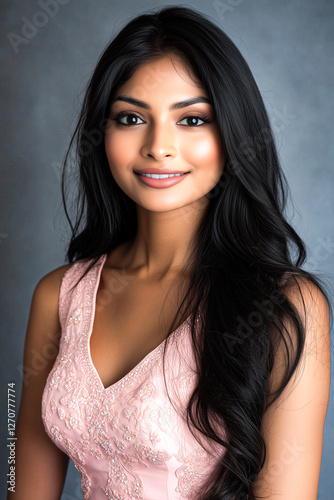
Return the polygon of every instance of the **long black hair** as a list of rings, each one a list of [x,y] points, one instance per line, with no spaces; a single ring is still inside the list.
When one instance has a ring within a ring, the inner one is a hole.
[[[63,202],[72,233],[67,253],[69,263],[81,259],[91,261],[81,279],[102,255],[135,236],[137,227],[135,203],[119,188],[110,171],[104,147],[104,135],[112,97],[116,90],[128,80],[139,65],[167,55],[178,54],[207,91],[213,106],[222,143],[226,152],[226,164],[219,182],[207,195],[209,203],[196,235],[192,253],[184,268],[190,270],[190,284],[178,311],[193,310],[191,331],[199,378],[187,408],[189,429],[197,428],[206,437],[225,447],[225,453],[218,468],[207,481],[200,500],[229,499],[254,499],[252,485],[265,460],[266,449],[261,430],[261,423],[264,412],[282,392],[295,371],[302,355],[305,336],[303,324],[297,310],[282,291],[282,284],[287,275],[294,281],[294,273],[311,281],[323,292],[330,308],[330,302],[321,279],[301,268],[306,258],[305,244],[284,217],[289,186],[280,165],[269,119],[261,95],[247,63],[230,38],[210,19],[193,9],[177,6],[143,13],[126,24],[103,52],[87,87],[81,113],[64,160],[62,179]],[[66,168],[74,145],[79,171],[79,188],[74,203],[76,209],[74,225],[66,204]],[[282,384],[274,393],[270,393],[269,380],[273,369],[278,338],[286,348],[286,371]],[[283,318],[291,319],[296,331],[294,340],[283,325]],[[201,312],[201,321],[195,326],[197,312]],[[218,432],[214,422],[224,430],[225,434]]]

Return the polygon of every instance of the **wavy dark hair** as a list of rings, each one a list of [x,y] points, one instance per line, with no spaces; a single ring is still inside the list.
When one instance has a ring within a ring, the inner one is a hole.
[[[210,19],[193,9],[177,6],[146,12],[133,19],[122,28],[103,52],[87,86],[81,113],[64,159],[62,178],[62,195],[66,216],[71,227],[71,237],[66,257],[70,263],[80,259],[91,261],[81,279],[102,255],[135,236],[137,228],[135,203],[119,188],[110,171],[104,147],[104,133],[114,92],[127,81],[141,64],[169,55],[178,55],[207,91],[213,107],[222,143],[226,152],[226,164],[219,182],[207,195],[209,202],[203,219],[198,227],[191,255],[183,269],[190,271],[190,284],[173,321],[174,326],[179,312],[192,311],[191,333],[199,377],[187,408],[188,428],[199,430],[202,436],[226,448],[218,467],[207,481],[200,500],[254,499],[252,485],[265,460],[266,448],[261,431],[261,422],[265,411],[281,394],[297,368],[303,351],[305,332],[301,316],[282,290],[282,279],[287,275],[300,287],[292,272],[309,280],[323,292],[330,307],[325,283],[318,276],[300,268],[307,256],[305,244],[283,215],[286,208],[288,185],[280,164],[269,119],[261,95],[247,63],[231,39]],[[74,201],[76,212],[70,216],[66,199],[67,171],[71,152],[74,148],[79,175],[78,188]],[[284,342],[286,358],[286,370],[281,386],[272,392],[269,384],[279,340]],[[283,318],[291,320],[295,330],[294,336],[284,327]],[[195,319],[200,310],[202,319],[195,328]],[[217,424],[226,434],[217,432]]]

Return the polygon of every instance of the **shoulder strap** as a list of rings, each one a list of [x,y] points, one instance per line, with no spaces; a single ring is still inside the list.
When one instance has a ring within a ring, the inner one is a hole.
[[[67,322],[72,305],[76,297],[78,297],[82,290],[83,284],[85,277],[81,280],[79,284],[72,290],[72,288],[84,272],[85,268],[87,264],[81,261],[77,261],[72,264],[70,268],[67,269],[62,278],[59,294],[58,311],[60,324],[62,329],[64,328]]]
[[[73,315],[72,321],[76,321],[76,315],[80,316],[79,309],[84,307],[85,295],[85,288],[87,284],[87,280],[91,280],[91,272],[93,271],[94,267],[98,269],[102,266],[106,258],[106,254],[103,254],[97,262],[75,287],[74,286],[91,263],[91,261],[83,260],[79,260],[73,263],[70,268],[67,269],[62,278],[59,295],[59,299],[58,310],[60,323],[62,331],[66,327],[72,315]]]

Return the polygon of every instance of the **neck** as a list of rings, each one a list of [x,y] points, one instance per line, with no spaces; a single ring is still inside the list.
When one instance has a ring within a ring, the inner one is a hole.
[[[184,265],[193,249],[194,237],[200,223],[208,205],[208,201],[205,197],[182,208],[165,212],[157,212],[149,211],[137,205],[137,232],[135,238],[129,242],[127,249],[124,256],[124,263],[126,268],[136,269],[136,273],[143,278],[157,277],[162,277],[179,272]]]

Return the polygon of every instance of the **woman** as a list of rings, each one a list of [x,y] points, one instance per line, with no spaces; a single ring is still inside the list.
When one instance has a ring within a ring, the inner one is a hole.
[[[155,13],[144,14],[129,22],[104,51],[89,82],[80,117],[65,159],[65,166],[75,144],[80,176],[74,225],[67,255],[69,263],[42,277],[34,292],[26,339],[24,363],[26,372],[17,427],[17,492],[11,498],[58,499],[61,495],[69,456],[81,474],[84,499],[253,499],[316,500],[321,460],[323,429],[329,394],[329,300],[318,277],[300,268],[307,256],[303,242],[283,216],[287,187],[279,162],[266,110],[250,69],[235,45],[214,23],[193,9],[169,6]],[[32,366],[37,352],[45,362],[39,370]],[[63,193],[66,213],[66,188],[63,174]]]

